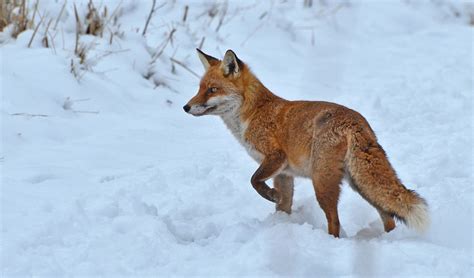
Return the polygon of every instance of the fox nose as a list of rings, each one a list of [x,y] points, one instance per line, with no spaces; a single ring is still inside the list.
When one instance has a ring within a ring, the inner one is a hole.
[[[190,106],[189,105],[185,105],[184,107],[183,105],[183,108],[185,112],[189,112],[190,108]]]

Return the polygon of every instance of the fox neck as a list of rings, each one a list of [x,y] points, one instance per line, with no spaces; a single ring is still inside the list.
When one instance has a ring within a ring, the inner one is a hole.
[[[245,121],[252,117],[254,114],[265,110],[264,107],[274,104],[275,102],[284,101],[283,99],[277,96],[264,86],[262,82],[255,76],[250,72],[249,73],[247,79],[243,81],[246,83],[244,94],[243,93],[244,98],[240,113],[244,121]]]
[[[242,80],[244,84],[244,91],[242,94],[242,104],[237,108],[220,115],[224,122],[228,128],[241,144],[245,144],[245,140],[244,136],[249,120],[253,114],[259,111],[264,106],[282,99],[275,95],[269,90],[249,71],[246,78]]]
[[[246,126],[242,120],[241,119],[239,109],[234,109],[233,111],[229,111],[225,114],[221,114],[220,116],[228,128],[237,140],[241,143],[243,142]]]

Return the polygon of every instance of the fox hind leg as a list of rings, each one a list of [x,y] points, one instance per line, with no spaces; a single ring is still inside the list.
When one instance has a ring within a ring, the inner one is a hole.
[[[339,188],[343,178],[342,162],[335,165],[326,161],[318,161],[316,164],[312,180],[316,195],[317,200],[320,206],[323,210],[326,216],[328,224],[328,233],[336,237],[339,237],[340,226],[338,214],[338,202],[341,189]],[[332,164],[334,165],[327,165]]]
[[[316,197],[319,204],[326,216],[328,224],[328,233],[336,237],[339,237],[340,225],[338,215],[338,210],[337,206],[340,193],[340,185],[342,178],[342,174],[337,173],[333,173],[329,174],[327,173],[322,175],[316,175],[313,178],[313,185],[315,189]]]
[[[346,152],[345,143],[346,142],[342,141],[337,144],[323,144],[319,146],[314,154],[312,180],[316,195],[316,198],[320,206],[323,210],[326,216],[328,224],[328,233],[336,237],[339,237],[340,227],[338,212],[338,202],[341,189],[340,187],[344,174],[344,157]]]
[[[291,214],[291,210],[294,188],[294,179],[292,176],[288,176],[283,174],[278,174],[274,179],[274,187],[280,194],[280,200],[276,205],[276,210],[279,211],[283,211],[289,214]]]
[[[377,209],[379,213],[383,223],[385,232],[389,232],[395,228],[395,222],[392,215],[380,209]]]

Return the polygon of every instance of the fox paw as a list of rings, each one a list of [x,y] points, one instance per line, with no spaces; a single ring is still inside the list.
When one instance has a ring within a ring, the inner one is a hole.
[[[279,192],[276,189],[272,188],[271,188],[268,194],[269,198],[272,202],[276,202],[274,203],[279,204],[281,200],[281,196]]]

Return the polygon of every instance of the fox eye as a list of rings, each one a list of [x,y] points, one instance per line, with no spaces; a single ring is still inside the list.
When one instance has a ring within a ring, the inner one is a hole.
[[[217,88],[215,87],[211,87],[207,89],[207,93],[215,93],[217,90]]]

